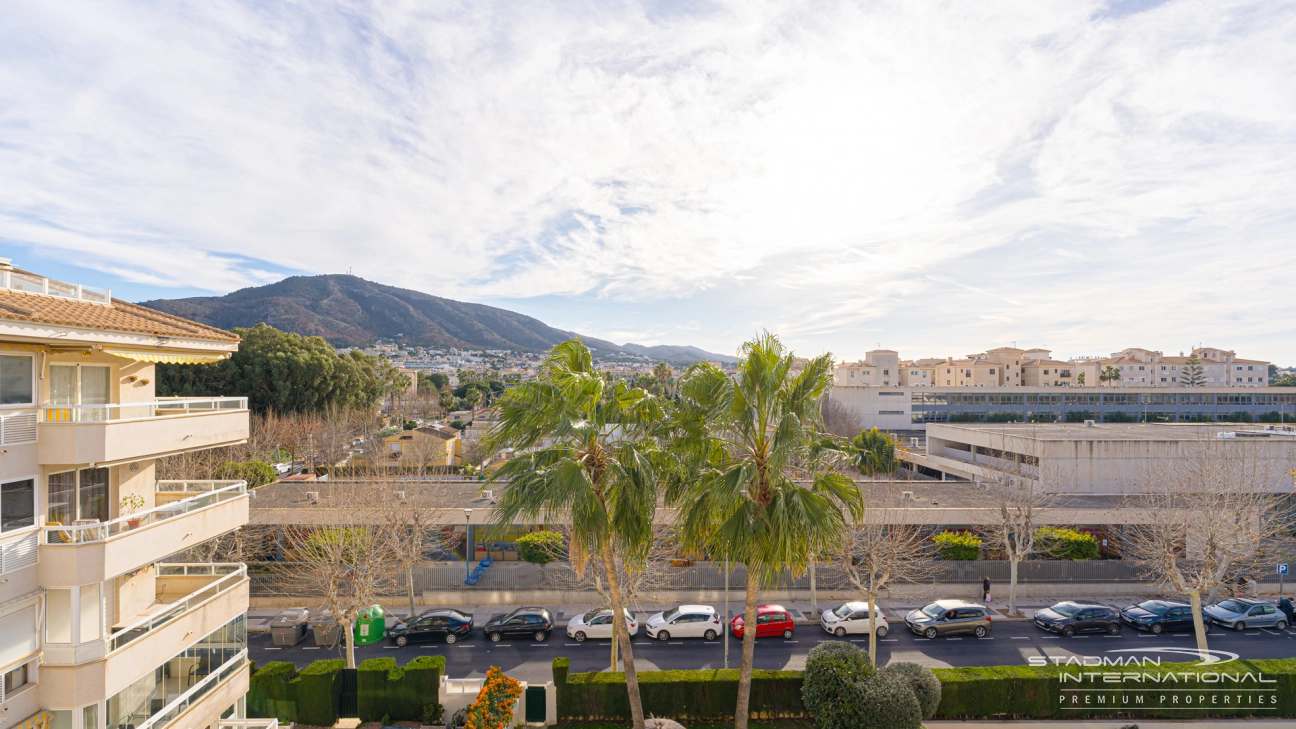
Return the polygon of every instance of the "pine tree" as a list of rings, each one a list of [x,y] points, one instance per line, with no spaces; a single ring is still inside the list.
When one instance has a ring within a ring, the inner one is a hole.
[[[1189,387],[1200,387],[1205,385],[1204,367],[1194,352],[1185,361],[1182,367],[1180,377],[1180,384]]]

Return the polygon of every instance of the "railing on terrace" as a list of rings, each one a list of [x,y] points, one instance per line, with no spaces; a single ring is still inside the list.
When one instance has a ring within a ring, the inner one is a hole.
[[[111,304],[110,289],[87,286],[65,282],[11,270],[9,271],[0,271],[0,289],[5,289],[72,299],[97,304]]]
[[[146,616],[123,627],[109,637],[105,644],[105,653],[110,655],[133,641],[161,628],[187,613],[198,608],[242,583],[247,577],[246,565],[239,563],[212,563],[189,565],[159,565],[159,578],[165,576],[223,576],[202,588],[171,603],[159,606],[159,612]],[[195,572],[188,572],[188,568],[194,568]]]
[[[121,517],[107,522],[70,526],[54,524],[45,526],[42,531],[42,544],[54,545],[82,544],[102,541],[159,522],[242,496],[247,493],[246,481],[238,481],[231,485],[192,497]]]
[[[246,484],[246,481],[238,480],[158,480],[155,485],[155,489],[158,494],[172,495],[176,494],[209,493],[240,484]]]
[[[248,651],[244,649],[220,666],[216,672],[210,674],[139,725],[135,729],[161,729],[176,719],[186,710],[197,703],[221,683],[229,678],[248,663]],[[221,721],[222,726],[227,722]]]
[[[137,420],[184,415],[247,410],[247,397],[215,397],[210,398],[167,398],[149,402],[88,405],[47,405],[40,408],[40,422],[47,424],[82,423]]]
[[[219,720],[216,724],[216,729],[277,729],[279,725],[277,719],[271,718],[254,718],[252,719],[225,719]]]

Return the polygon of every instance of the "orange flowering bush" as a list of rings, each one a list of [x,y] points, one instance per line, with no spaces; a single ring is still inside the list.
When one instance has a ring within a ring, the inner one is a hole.
[[[512,724],[515,704],[522,692],[521,684],[503,673],[501,669],[492,666],[488,670],[485,683],[475,702],[467,709],[465,729],[508,729]]]

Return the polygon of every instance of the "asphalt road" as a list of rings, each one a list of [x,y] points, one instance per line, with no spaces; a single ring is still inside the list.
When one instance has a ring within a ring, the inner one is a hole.
[[[1159,648],[1196,648],[1192,634],[1164,634],[1158,637],[1125,628],[1119,636],[1092,635],[1067,638],[1046,634],[1029,622],[999,621],[988,638],[978,639],[970,635],[927,640],[908,633],[900,621],[894,621],[889,635],[879,642],[879,665],[894,661],[910,661],[933,667],[996,665],[1027,665],[1029,657],[1103,656],[1107,650],[1134,649],[1134,653],[1119,653],[1112,656],[1144,656],[1170,662],[1193,660],[1191,656],[1155,651]],[[489,666],[498,666],[517,679],[540,682],[552,679],[552,659],[562,656],[570,657],[572,672],[607,670],[610,664],[610,641],[589,640],[579,644],[565,636],[565,628],[557,629],[544,644],[522,639],[491,644],[479,631],[454,645],[426,644],[397,648],[387,642],[356,648],[358,662],[371,657],[390,656],[402,665],[417,655],[445,655],[449,677],[482,677]],[[708,642],[698,639],[658,642],[641,634],[633,640],[636,665],[640,670],[724,668],[724,642]],[[1241,658],[1286,658],[1296,654],[1296,631],[1252,630],[1240,633],[1215,628],[1208,637],[1209,648],[1236,653]],[[802,669],[807,652],[818,643],[836,639],[815,625],[801,625],[792,640],[768,638],[757,641],[754,666],[761,669]],[[302,667],[317,659],[342,656],[341,649],[315,648],[310,638],[293,648],[273,648],[270,634],[249,635],[251,658],[259,662],[289,660]],[[729,667],[739,667],[741,641],[729,638]],[[867,647],[867,636],[847,636],[855,644]]]

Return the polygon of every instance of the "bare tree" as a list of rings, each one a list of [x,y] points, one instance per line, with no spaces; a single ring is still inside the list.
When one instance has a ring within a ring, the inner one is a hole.
[[[862,421],[857,412],[826,395],[821,402],[821,409],[825,432],[848,440],[860,434],[863,427]]]
[[[869,650],[871,659],[876,666],[877,636],[874,620],[879,595],[884,590],[893,591],[895,585],[916,583],[934,576],[938,570],[924,534],[917,526],[907,524],[907,509],[894,479],[884,482],[875,482],[862,486],[865,503],[864,516],[851,525],[840,556],[842,567],[848,579],[869,606]]]
[[[411,618],[416,614],[413,568],[426,560],[426,555],[429,549],[442,546],[442,524],[431,505],[436,499],[429,499],[428,484],[421,483],[418,498],[411,498],[400,489],[400,482],[387,482],[387,486],[392,489],[395,497],[384,511],[385,540],[388,544],[392,563],[400,569],[405,581]]]
[[[1141,523],[1127,525],[1123,548],[1125,557],[1141,567],[1146,576],[1168,589],[1188,597],[1191,604],[1198,649],[1207,651],[1206,628],[1201,616],[1202,599],[1225,585],[1231,570],[1255,558],[1263,543],[1290,528],[1291,508],[1290,494],[1261,491],[1263,484],[1274,483],[1287,464],[1274,464],[1258,457],[1256,444],[1205,439],[1185,444],[1172,464],[1149,474],[1147,493],[1131,497],[1131,507],[1143,509]]]
[[[1056,503],[1055,485],[1042,470],[1036,431],[1028,428],[1023,435],[1010,441],[1006,431],[999,435],[999,448],[976,448],[976,463],[992,472],[991,478],[981,484],[987,491],[988,504],[994,515],[994,521],[988,525],[988,545],[1002,552],[1009,563],[1008,615],[1018,616],[1016,597],[1019,564],[1037,552],[1036,532],[1043,524],[1045,510]]]
[[[312,526],[285,525],[284,532],[289,548],[284,561],[272,564],[276,587],[286,594],[309,596],[316,601],[316,607],[335,618],[343,632],[347,667],[355,667],[354,627],[361,611],[373,605],[393,588],[390,520],[383,518],[394,497],[388,483],[370,481],[332,485],[326,482],[319,485],[319,502]]]

